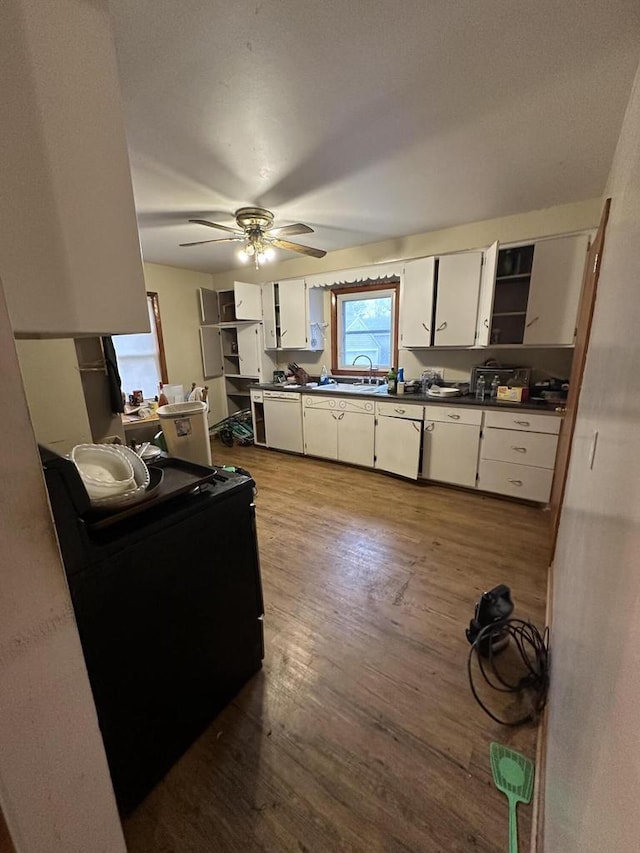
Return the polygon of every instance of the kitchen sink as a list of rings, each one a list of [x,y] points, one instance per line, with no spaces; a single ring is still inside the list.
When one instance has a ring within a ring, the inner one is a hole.
[[[316,390],[324,392],[335,393],[334,392],[360,394],[365,393],[372,394],[381,393],[387,391],[387,384],[376,385],[344,383],[333,383],[321,386],[318,386]]]

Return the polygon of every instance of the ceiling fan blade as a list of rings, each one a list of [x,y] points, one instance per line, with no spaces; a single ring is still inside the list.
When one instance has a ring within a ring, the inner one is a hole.
[[[290,225],[269,229],[267,234],[279,237],[286,236],[291,236],[308,233],[313,233],[314,229],[301,223],[298,223]]]
[[[273,239],[269,241],[272,245],[283,249],[300,253],[314,257],[321,258],[326,255],[326,251],[287,241],[278,239]]]
[[[228,238],[222,238],[210,240],[190,242],[178,245],[181,247],[187,247],[205,244],[209,243],[226,242],[233,242],[243,238],[239,237],[230,237]]]
[[[207,220],[201,219],[188,219],[189,222],[203,225],[221,230],[238,235],[243,234],[237,229],[231,228],[223,225],[211,222]]]

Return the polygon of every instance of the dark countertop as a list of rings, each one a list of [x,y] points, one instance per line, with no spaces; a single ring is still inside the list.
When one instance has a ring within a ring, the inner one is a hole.
[[[560,415],[555,409],[563,403],[555,402],[542,402],[528,401],[524,403],[517,403],[498,401],[494,401],[487,399],[483,401],[476,400],[474,396],[461,396],[438,399],[420,394],[405,394],[401,395],[389,394],[385,391],[368,393],[360,392],[356,395],[352,393],[338,390],[330,392],[326,391],[319,391],[317,387],[289,388],[285,385],[272,383],[261,383],[250,386],[254,388],[300,394],[305,393],[334,396],[353,397],[385,401],[394,400],[401,400],[408,404],[413,403],[423,405],[468,406],[488,409],[536,411],[541,414]]]

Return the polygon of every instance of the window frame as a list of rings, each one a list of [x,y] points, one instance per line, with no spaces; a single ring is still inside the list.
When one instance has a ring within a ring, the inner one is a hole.
[[[159,303],[159,296],[157,292],[153,292],[147,291],[146,296],[150,308],[150,312],[153,316],[153,325],[149,332],[140,334],[155,334],[159,372],[159,381],[165,384],[169,383],[162,326]],[[126,356],[118,357],[116,349],[116,357],[118,360],[123,386],[125,381],[120,368],[120,365]],[[118,335],[113,337],[126,337],[126,335]]]
[[[394,367],[398,362],[399,322],[399,288],[400,282],[396,276],[387,280],[374,282],[370,280],[361,284],[344,286],[338,285],[331,288],[331,371],[332,375],[352,376],[369,375],[370,370],[367,364],[359,364],[343,368],[339,367],[339,344],[338,337],[339,331],[338,304],[340,295],[360,294],[384,291],[394,291],[394,314],[391,329],[392,340],[390,349]],[[383,377],[387,375],[388,368],[373,369],[373,375]]]

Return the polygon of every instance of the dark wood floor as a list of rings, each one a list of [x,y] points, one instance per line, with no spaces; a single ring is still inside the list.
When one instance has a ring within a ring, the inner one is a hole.
[[[263,669],[217,719],[124,825],[130,853],[195,853],[239,851],[500,851],[507,849],[507,802],[492,785],[488,745],[495,739],[535,757],[535,728],[507,729],[492,722],[472,700],[467,682],[465,630],[480,592],[504,581],[512,587],[517,615],[543,623],[549,533],[547,514],[535,508],[441,487],[423,487],[380,474],[254,448],[227,449],[214,442],[214,463],[233,462],[251,471],[258,485],[257,512],[265,604],[266,656]],[[520,850],[528,849],[531,806],[519,806]]]

